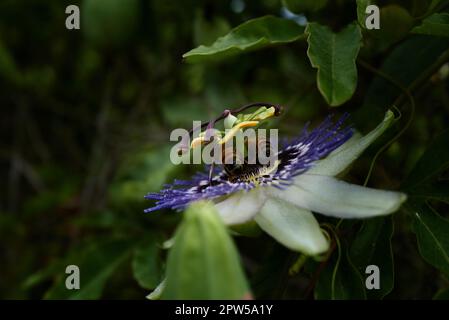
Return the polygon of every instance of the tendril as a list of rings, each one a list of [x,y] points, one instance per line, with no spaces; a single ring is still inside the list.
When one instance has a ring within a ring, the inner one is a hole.
[[[407,122],[403,128],[391,139],[380,148],[376,153],[372,160],[366,177],[363,186],[367,185],[372,173],[375,164],[378,157],[390,146],[404,134],[411,124],[414,117],[416,106],[415,101],[413,97],[408,88],[404,87],[401,83],[392,77],[385,73],[379,70],[367,63],[359,59],[358,62],[362,67],[386,80],[392,84],[396,87],[409,99],[410,105],[410,116]],[[399,98],[393,103],[393,107],[399,114],[395,117],[395,121],[399,121],[402,117],[402,114],[400,110],[396,105],[399,101],[401,97],[397,97]]]

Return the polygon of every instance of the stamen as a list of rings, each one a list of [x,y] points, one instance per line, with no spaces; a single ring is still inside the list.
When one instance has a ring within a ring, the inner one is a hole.
[[[259,122],[260,121],[243,121],[234,126],[224,137],[224,138],[219,141],[220,146],[221,145],[224,144],[229,140],[235,136],[238,132],[239,130],[244,128],[257,126]]]
[[[190,146],[191,149],[195,149],[195,148],[199,147],[208,142],[205,138],[206,137],[198,137],[194,139],[193,139]]]

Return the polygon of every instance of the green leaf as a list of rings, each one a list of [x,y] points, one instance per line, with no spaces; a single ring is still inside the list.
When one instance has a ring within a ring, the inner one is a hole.
[[[155,239],[151,239],[146,241],[140,245],[134,250],[132,262],[132,266],[134,278],[136,279],[140,286],[146,289],[155,289],[161,280],[162,276],[159,260],[159,248]]]
[[[212,204],[205,202],[192,204],[186,211],[182,222],[176,232],[174,245],[170,251],[168,257],[165,287],[162,293],[162,299],[240,299],[247,298],[250,294],[246,278],[242,269],[236,249],[231,238]]]
[[[438,214],[426,201],[431,200],[449,201],[449,181],[445,180],[438,180],[440,175],[449,168],[449,151],[447,147],[447,142],[449,138],[449,130],[441,134],[431,143],[402,184],[403,188],[411,195],[411,199],[405,207],[413,218],[413,230],[417,237],[419,250],[422,257],[428,262],[449,276],[449,239],[447,235],[449,234],[449,221]]]
[[[418,78],[429,69],[436,60],[447,50],[449,43],[448,38],[441,38],[421,36],[415,35],[398,45],[383,62],[380,70],[400,83],[405,87],[410,86],[414,80]],[[372,82],[365,94],[363,106],[356,111],[352,116],[356,124],[366,126],[375,126],[380,119],[386,108],[392,105],[396,99],[402,92],[388,81],[380,77],[376,77]],[[415,54],[408,54],[413,51]]]
[[[322,26],[316,23],[309,23],[305,31],[308,36],[307,40],[309,44],[308,53],[312,66],[318,69],[317,81],[319,90],[329,105],[333,106],[337,106],[342,104],[351,98],[355,91],[357,83],[357,71],[355,62],[360,49],[362,37],[360,27],[354,23],[349,25],[339,33],[334,33],[326,26]]]
[[[372,4],[372,1],[370,0],[356,0],[357,8],[357,16],[358,22],[361,27],[365,29],[366,27],[366,7]]]
[[[347,245],[341,244],[343,245],[337,245],[337,253],[334,252],[320,276],[315,288],[315,298],[319,300],[328,299],[338,300],[357,299],[365,299],[366,297],[365,289],[363,281],[359,272],[350,259]]]
[[[436,8],[438,5],[442,0],[431,0],[431,2],[428,8],[428,10],[429,12]]]
[[[446,0],[432,0],[432,1],[429,6],[428,11],[428,13],[430,13],[436,9],[437,9],[437,8],[440,4],[444,4],[446,3],[447,5],[448,1]]]
[[[419,251],[422,257],[429,263],[447,275],[449,275],[449,220],[442,217],[425,202],[414,201],[410,201],[406,206],[407,211],[412,215],[414,219],[413,228],[417,238]]]
[[[202,45],[188,52],[183,55],[187,62],[200,62],[210,60],[215,60],[266,47],[295,41],[299,39],[303,36],[304,28],[290,20],[270,16],[266,16],[248,21],[233,29],[226,35],[217,39],[212,45],[208,46]]]
[[[449,289],[443,289],[439,291],[438,291],[433,298],[433,300],[449,300]]]
[[[436,36],[449,37],[449,13],[436,13],[425,19],[423,21],[421,25],[414,28],[412,30],[413,33],[420,34],[431,35]]]
[[[393,222],[391,217],[380,217],[364,221],[362,226],[353,241],[350,251],[350,255],[353,262],[361,274],[365,274],[366,267],[370,265],[375,265],[379,267],[381,275],[380,278],[380,289],[367,290],[367,296],[371,299],[381,299],[393,289],[394,285],[394,270],[392,249],[391,244],[391,240],[393,233]]]
[[[13,57],[6,47],[0,42],[0,79],[4,79],[17,85],[20,84],[21,78],[22,76],[15,62]]]
[[[150,148],[145,148],[133,154],[133,156],[125,159],[119,169],[114,182],[109,188],[110,206],[124,206],[128,207],[131,203],[141,205],[142,201],[142,194],[159,190],[164,182],[168,181],[168,176],[178,168],[170,161],[168,161],[170,153],[170,146],[155,146]]]
[[[59,273],[56,281],[52,288],[45,294],[45,299],[96,299],[100,298],[104,287],[107,281],[120,265],[130,254],[135,241],[131,240],[112,240],[93,246],[86,251],[79,260],[74,261],[70,261],[70,264],[77,265],[80,271],[80,290],[68,290],[65,285],[67,274],[65,274],[65,268],[61,269]]]
[[[260,265],[253,274],[251,278],[251,287],[258,299],[282,299],[288,278],[286,274],[291,263],[291,260],[293,253],[284,246],[271,240],[270,244],[264,251]]]
[[[420,184],[413,188],[407,189],[407,193],[412,197],[417,198],[423,198],[425,199],[441,201],[449,203],[449,181],[445,180],[443,181],[439,181],[427,183]]]
[[[448,129],[434,139],[414,167],[402,184],[404,189],[407,190],[412,189],[418,185],[426,183],[433,179],[437,179],[438,175],[449,168],[449,150],[448,146],[449,136],[449,131]]]
[[[48,265],[47,267],[36,272],[32,274],[25,279],[22,284],[22,289],[23,287],[26,291],[33,287],[49,279],[62,270],[64,270],[67,265],[66,263],[65,265],[63,260],[56,260]]]
[[[257,237],[261,235],[262,231],[258,224],[253,220],[251,220],[245,223],[229,226],[231,234],[236,235],[241,235],[247,237]]]
[[[283,4],[291,11],[296,13],[309,12],[314,12],[318,11],[322,9],[327,5],[328,1],[329,0],[283,0]]]

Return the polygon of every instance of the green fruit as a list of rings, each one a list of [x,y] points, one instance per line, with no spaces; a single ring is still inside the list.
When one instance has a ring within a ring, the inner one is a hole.
[[[397,5],[388,5],[380,9],[380,19],[382,34],[385,40],[392,43],[398,41],[407,35],[409,31],[413,25],[413,18],[407,10]]]

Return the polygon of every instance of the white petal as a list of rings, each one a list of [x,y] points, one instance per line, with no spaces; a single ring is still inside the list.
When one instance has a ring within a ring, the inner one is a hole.
[[[284,190],[273,190],[271,193],[282,199],[290,202],[300,207],[308,209],[329,216],[344,218],[366,218],[376,216],[389,214],[399,209],[400,205],[406,200],[406,195],[399,192],[388,191],[369,188],[347,183],[336,179],[332,177],[316,175],[302,174],[295,182],[295,184]]]
[[[248,221],[252,219],[260,210],[264,204],[266,199],[262,188],[256,188],[249,191],[241,191],[236,193],[232,195],[226,199],[216,204],[215,206],[217,209],[220,216],[225,224],[229,225],[240,224]]]
[[[279,242],[292,250],[301,252],[308,255],[317,255],[327,251],[329,244],[322,232],[317,221],[311,212],[307,210],[299,208],[285,201],[274,198],[269,198],[266,202],[259,214],[255,215],[255,220],[263,230],[274,238]]]
[[[316,162],[314,166],[307,172],[311,174],[327,175],[334,176],[345,170],[353,161],[357,159],[364,150],[371,144],[391,125],[394,120],[394,116],[393,112],[389,110],[385,115],[384,120],[372,131],[363,137],[359,134],[354,134],[354,136],[341,146],[331,153],[325,158]]]

